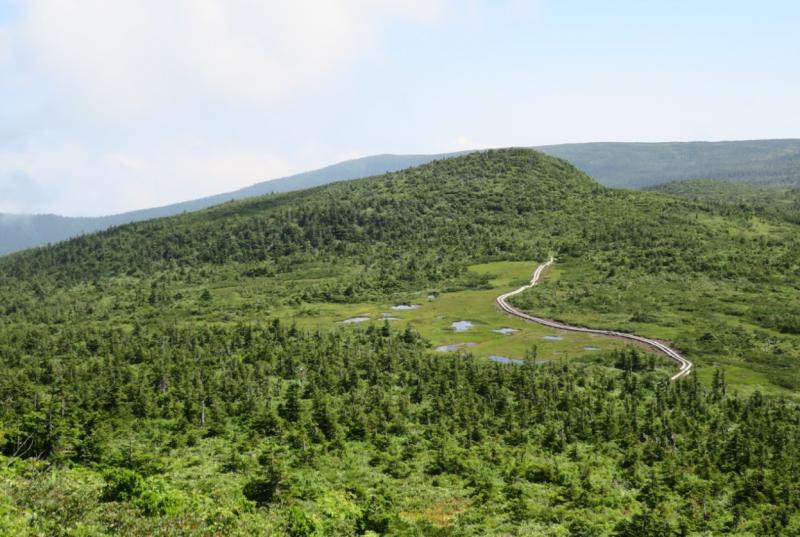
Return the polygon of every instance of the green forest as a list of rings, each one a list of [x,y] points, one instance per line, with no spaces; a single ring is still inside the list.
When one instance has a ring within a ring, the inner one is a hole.
[[[796,223],[800,220],[800,188],[759,186],[751,184],[711,179],[695,179],[690,180],[670,182],[653,187],[650,190],[667,194],[673,196],[706,201],[718,204],[737,206],[741,209],[755,211],[761,214],[765,213],[774,216],[780,216]]]
[[[531,150],[511,149],[475,153],[365,179],[223,204],[203,211],[143,222],[0,258],[0,534],[78,536],[143,535],[499,535],[606,536],[800,535],[797,392],[800,388],[800,232],[796,204],[770,202],[771,192],[688,195],[697,185],[661,192],[606,189],[568,163]],[[557,261],[542,283],[513,300],[519,308],[574,324],[623,330],[669,341],[696,364],[695,375],[670,383],[670,365],[642,348],[625,346],[545,360],[534,345],[513,364],[494,363],[465,352],[437,352],[422,317],[347,326],[320,321],[319,310],[348,311],[458,293],[483,297],[498,285],[478,264],[526,263],[532,270],[552,253]]]

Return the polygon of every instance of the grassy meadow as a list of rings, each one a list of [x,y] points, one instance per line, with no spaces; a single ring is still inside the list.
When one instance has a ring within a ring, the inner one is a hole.
[[[408,294],[393,302],[345,304],[324,303],[301,309],[289,307],[275,310],[274,314],[279,318],[290,319],[300,327],[312,329],[328,329],[341,321],[363,316],[371,320],[352,324],[363,326],[370,323],[382,324],[384,314],[398,319],[388,322],[400,324],[410,324],[435,347],[462,344],[462,349],[484,359],[494,355],[523,359],[533,351],[537,360],[566,361],[579,356],[588,356],[599,352],[583,348],[590,347],[605,350],[622,347],[625,343],[608,338],[555,330],[506,315],[495,306],[495,298],[504,292],[519,287],[529,281],[532,270],[538,265],[537,261],[506,262],[472,265],[469,270],[490,278],[486,289],[439,292],[434,289]],[[460,332],[453,330],[451,324],[458,321],[469,321],[474,324],[470,329]],[[393,306],[405,303],[419,305],[415,310],[394,310]],[[511,328],[517,332],[505,335],[494,331],[503,328]],[[562,340],[548,340],[544,336],[559,336]]]

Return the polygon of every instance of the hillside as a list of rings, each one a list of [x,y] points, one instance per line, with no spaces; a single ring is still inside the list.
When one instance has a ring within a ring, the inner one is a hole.
[[[568,161],[608,187],[640,188],[683,179],[709,178],[765,185],[800,186],[800,140],[762,140],[762,141],[669,143],[644,144],[634,143],[594,143],[545,146],[536,148],[545,153]],[[429,155],[377,155],[344,162],[321,169],[281,179],[262,182],[240,190],[162,207],[97,218],[72,218],[49,215],[0,215],[0,255],[27,248],[61,241],[69,238],[123,224],[195,211],[232,200],[238,200],[274,192],[286,192],[408,168],[435,160],[454,157],[464,153],[448,153]]]
[[[379,176],[222,204],[202,211],[127,225],[0,260],[0,533],[56,535],[619,535],[790,535],[800,530],[797,393],[800,388],[800,228],[788,220],[731,205],[604,187],[567,162],[522,148],[475,153]],[[671,364],[616,340],[582,338],[508,319],[493,307],[493,297],[519,286],[551,251],[557,262],[541,284],[514,299],[516,306],[575,324],[614,328],[670,341],[696,363],[698,375],[670,384]],[[462,334],[452,326],[459,320],[474,325]],[[448,342],[467,353],[437,351]],[[521,364],[496,363],[498,353]]]
[[[0,255],[24,249],[58,242],[74,237],[130,223],[195,211],[230,201],[272,193],[299,190],[337,181],[359,178],[403,169],[423,164],[435,159],[458,155],[458,153],[443,155],[377,155],[342,162],[320,169],[268,181],[264,181],[242,189],[199,199],[159,207],[100,217],[66,217],[55,215],[28,215],[0,214]]]
[[[725,360],[757,370],[781,386],[800,387],[800,371],[785,371],[797,351],[795,338],[775,336],[787,346],[785,359],[770,358],[757,339],[735,343],[740,326],[796,334],[798,318],[790,306],[797,293],[798,228],[791,221],[740,207],[602,187],[571,165],[529,150],[519,149],[474,154],[377,177],[229,203],[194,213],[128,225],[47,248],[12,255],[0,261],[0,298],[10,313],[3,321],[9,325],[46,318],[62,321],[114,319],[126,310],[125,323],[166,315],[189,316],[195,301],[173,298],[201,292],[180,290],[227,285],[236,297],[226,314],[246,319],[253,308],[271,309],[292,304],[330,302],[348,304],[387,298],[425,289],[467,288],[485,283],[467,267],[486,262],[538,260],[555,251],[561,270],[576,269],[561,282],[558,314],[580,321],[593,314],[595,322],[617,328],[642,328],[686,339],[686,346],[707,347],[714,361]],[[717,337],[733,330],[723,356],[703,339],[703,326]],[[238,289],[251,286],[265,290],[246,300]],[[749,300],[759,304],[758,308],[734,308]],[[215,318],[226,317],[214,306]],[[693,285],[704,293],[689,292]]]
[[[693,179],[662,184],[649,188],[649,190],[683,198],[713,202],[743,205],[765,210],[769,209],[789,211],[800,211],[800,188],[756,186],[751,184],[711,179]]]
[[[678,180],[706,178],[773,186],[800,187],[800,140],[750,140],[746,141],[666,143],[593,143],[546,146],[536,148],[553,156],[567,160],[605,185],[620,188],[642,188]]]

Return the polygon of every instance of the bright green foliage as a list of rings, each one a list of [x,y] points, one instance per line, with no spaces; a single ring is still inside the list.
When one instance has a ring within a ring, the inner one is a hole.
[[[105,472],[103,476],[106,481],[106,486],[103,493],[103,501],[128,501],[140,497],[144,491],[144,485],[141,476],[135,471],[125,468],[110,468]]]
[[[18,535],[790,535],[800,531],[800,424],[793,399],[730,390],[725,378],[743,369],[791,390],[797,387],[798,338],[794,323],[798,301],[800,233],[789,219],[718,204],[602,188],[566,163],[522,149],[477,154],[371,179],[225,205],[199,213],[128,226],[42,250],[16,255],[0,261],[0,529]],[[674,384],[649,354],[633,349],[595,353],[588,365],[534,362],[508,366],[448,353],[433,353],[415,328],[387,324],[310,330],[269,315],[273,309],[308,316],[319,303],[353,304],[436,290],[443,296],[455,288],[489,293],[491,275],[466,268],[481,261],[544,259],[551,250],[559,259],[544,283],[518,299],[526,308],[560,318],[671,339],[698,363],[698,376]]]
[[[687,530],[746,534],[769,523],[776,535],[793,527],[800,482],[796,471],[800,433],[795,406],[756,394],[746,399],[728,395],[722,376],[708,389],[694,379],[672,384],[660,373],[615,372],[605,368],[490,364],[453,356],[432,355],[421,342],[406,342],[403,331],[341,330],[327,334],[297,332],[278,323],[227,328],[141,331],[139,335],[90,332],[33,344],[33,355],[50,344],[61,351],[35,368],[23,365],[3,388],[8,406],[4,417],[8,431],[19,431],[37,413],[68,403],[32,443],[53,446],[51,458],[79,466],[106,468],[96,503],[65,522],[67,531],[80,523],[110,529],[119,520],[139,516],[153,520],[140,528],[197,523],[193,517],[222,520],[237,532],[251,523],[247,505],[258,506],[253,515],[265,527],[282,527],[288,534],[345,532],[403,533],[408,527],[433,528],[440,534],[526,532],[560,528],[576,534],[654,534]],[[45,513],[42,476],[26,480],[23,460],[1,485],[17,512]],[[96,340],[100,347],[69,363],[67,378],[45,373],[64,360],[67,340],[81,348]],[[294,399],[297,413],[269,418],[277,423],[264,433],[260,408],[285,406]],[[99,415],[114,427],[91,451],[73,450],[97,435]],[[185,475],[178,462],[196,455],[206,464]],[[219,497],[211,485],[220,476],[230,481],[232,490]],[[7,434],[3,452],[13,454],[19,443],[16,433]],[[243,462],[230,466],[230,449],[243,453]],[[213,444],[231,448],[204,456]],[[74,477],[49,482],[59,490]],[[201,525],[186,534],[210,535]],[[325,435],[320,420],[338,433]],[[207,411],[205,426],[200,419],[204,398]]]
[[[678,197],[708,202],[716,204],[721,212],[725,210],[724,205],[733,206],[728,208],[728,212],[732,213],[749,211],[756,215],[768,215],[774,217],[782,217],[797,224],[800,219],[800,186],[791,187],[768,187],[728,181],[705,179],[696,179],[668,183],[652,187],[651,190]]]
[[[588,173],[605,185],[626,188],[642,188],[671,181],[704,178],[763,185],[800,187],[800,139],[778,139],[711,142],[629,143],[620,142],[567,144],[541,147],[541,150],[550,155],[565,159]]]

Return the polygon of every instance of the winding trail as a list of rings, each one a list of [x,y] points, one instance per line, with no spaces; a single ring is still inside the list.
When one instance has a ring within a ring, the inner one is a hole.
[[[538,266],[534,272],[530,283],[512,291],[499,296],[496,300],[497,305],[504,311],[510,315],[556,329],[568,331],[594,334],[625,339],[642,343],[663,354],[678,364],[680,370],[670,378],[673,381],[685,376],[691,372],[694,363],[685,358],[674,349],[659,341],[628,333],[599,329],[595,329],[573,326],[527,314],[511,305],[508,299],[536,285],[545,269],[555,262],[552,256],[549,261]]]

